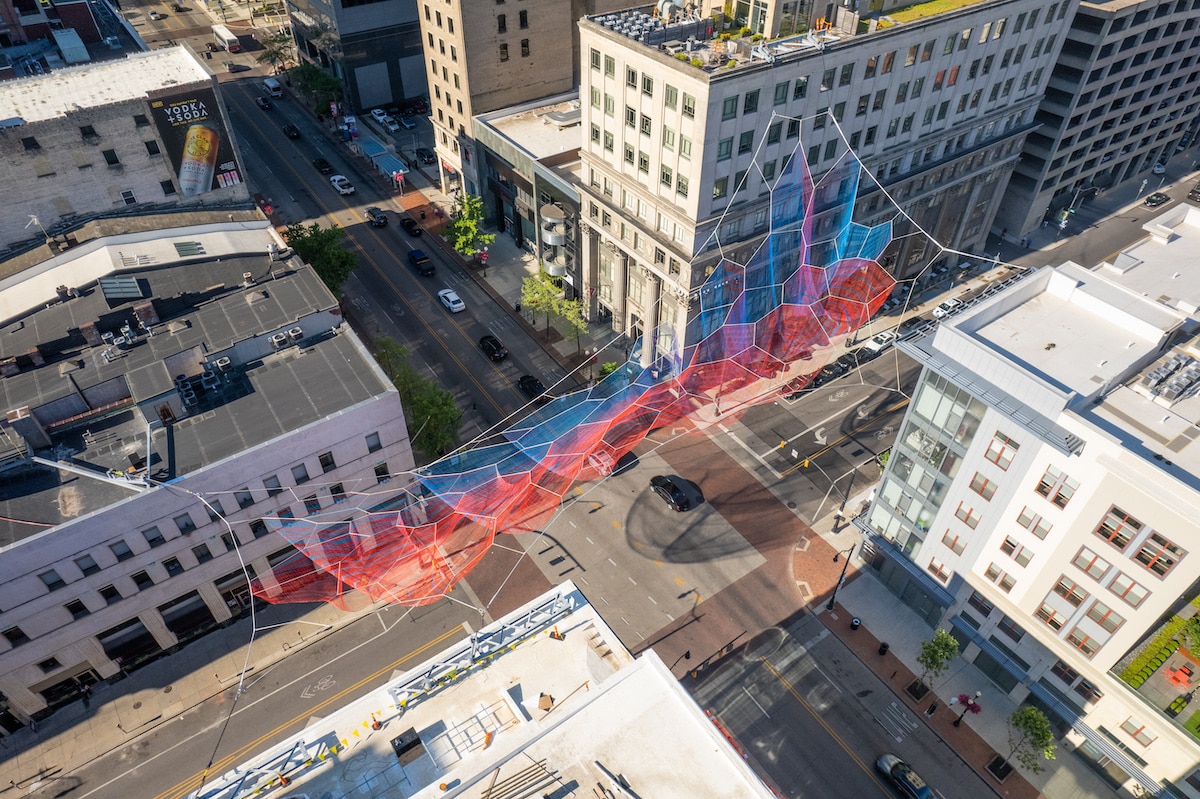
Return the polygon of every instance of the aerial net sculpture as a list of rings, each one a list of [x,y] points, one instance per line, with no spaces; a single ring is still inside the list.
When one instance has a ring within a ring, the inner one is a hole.
[[[670,428],[673,432],[701,429],[803,388],[881,308],[897,284],[879,262],[893,238],[895,223],[911,221],[897,209],[871,227],[854,221],[855,199],[863,182],[882,192],[851,151],[815,181],[799,146],[777,182],[773,182],[766,235],[742,264],[716,235],[720,260],[706,281],[691,293],[689,318],[684,330],[662,325],[633,342],[627,362],[589,388],[552,399],[486,442],[457,452],[415,473],[416,488],[392,504],[361,511],[348,521],[291,520],[277,529],[297,550],[296,554],[255,579],[253,593],[272,602],[330,601],[347,607],[354,599],[420,605],[438,601],[480,561],[499,534],[543,530],[575,484],[608,476],[617,462],[655,429]]]

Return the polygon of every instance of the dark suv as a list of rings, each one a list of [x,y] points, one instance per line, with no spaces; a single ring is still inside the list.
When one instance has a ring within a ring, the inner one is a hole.
[[[651,489],[671,507],[675,512],[682,512],[690,509],[692,503],[672,477],[661,475],[651,477],[650,482]]]
[[[906,799],[934,799],[932,791],[921,777],[905,762],[894,754],[884,754],[876,762],[876,768],[882,775],[886,776],[899,793]]]
[[[480,348],[492,361],[497,362],[504,360],[508,355],[508,351],[502,344],[497,337],[489,334],[480,338],[479,343]]]
[[[370,223],[374,226],[379,227],[385,227],[388,223],[388,218],[385,212],[380,208],[372,206],[365,209],[364,213]]]

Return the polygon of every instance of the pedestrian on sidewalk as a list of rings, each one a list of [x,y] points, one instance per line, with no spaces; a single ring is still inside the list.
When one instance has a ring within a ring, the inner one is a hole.
[[[85,708],[89,708],[91,703],[92,689],[90,684],[84,684],[81,690],[82,701]]]

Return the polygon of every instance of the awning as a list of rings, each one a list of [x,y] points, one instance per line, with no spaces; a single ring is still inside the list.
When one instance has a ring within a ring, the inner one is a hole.
[[[368,134],[360,133],[359,137],[356,142],[356,146],[363,155],[373,160],[378,157],[388,153],[387,148],[381,143]]]
[[[407,175],[409,170],[402,160],[391,154],[388,153],[373,159],[375,164],[381,173],[390,177],[402,176]]]

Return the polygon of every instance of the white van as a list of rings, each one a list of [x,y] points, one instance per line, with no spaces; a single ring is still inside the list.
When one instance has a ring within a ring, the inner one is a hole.
[[[268,77],[263,80],[262,86],[272,98],[283,98],[283,89],[280,83],[276,78]]]

